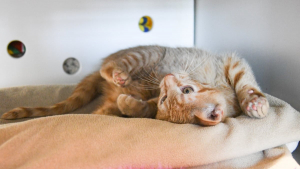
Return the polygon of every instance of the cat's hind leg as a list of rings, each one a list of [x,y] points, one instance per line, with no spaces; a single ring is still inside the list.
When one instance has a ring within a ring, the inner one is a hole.
[[[145,47],[140,46],[140,47],[131,48],[124,50],[120,51],[109,56],[105,59],[101,67],[100,72],[101,76],[109,82],[113,83],[118,86],[125,87],[129,85],[132,80],[132,76],[139,74],[140,71],[146,67],[152,66],[158,62],[163,58],[165,52],[165,48],[156,46],[143,46]]]
[[[157,108],[157,98],[154,98],[147,101],[143,101],[139,99],[137,99],[129,95],[124,94],[120,94],[117,100],[117,103],[118,107],[122,113],[124,115],[132,117],[149,118],[153,118],[156,116]]]
[[[55,104],[51,106],[43,107],[37,107],[33,108],[29,107],[21,107],[15,108],[5,113],[0,117],[3,119],[16,119],[30,117],[37,117],[55,115],[59,115],[69,113],[89,103],[95,98],[102,93],[102,86],[107,82],[100,76],[99,72],[95,72],[84,79],[77,85],[72,95],[65,100]]]
[[[101,76],[105,78],[107,81],[112,82],[116,85],[122,87],[124,87],[128,85],[131,81],[131,77],[129,73],[128,67],[127,67],[122,63],[118,63],[114,61],[110,61],[102,66],[100,70],[100,72]]]

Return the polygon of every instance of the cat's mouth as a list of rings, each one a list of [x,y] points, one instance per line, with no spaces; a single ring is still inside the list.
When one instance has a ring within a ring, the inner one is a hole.
[[[212,126],[217,124],[221,122],[224,114],[223,109],[222,111],[221,106],[217,105],[213,107],[209,107],[204,111],[195,111],[194,116],[195,114],[196,121],[198,124],[208,126]]]
[[[219,116],[223,116],[223,111],[221,109],[215,108],[212,112],[208,114],[208,119],[215,120],[219,120],[217,119],[221,117]]]

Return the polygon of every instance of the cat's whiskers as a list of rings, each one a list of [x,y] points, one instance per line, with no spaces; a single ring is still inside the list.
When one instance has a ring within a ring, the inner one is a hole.
[[[185,70],[187,72],[189,72],[192,64],[193,64],[194,60],[196,57],[196,55],[194,53],[191,61],[189,65]],[[190,56],[190,53],[189,54]]]
[[[138,84],[139,86],[131,84],[129,85],[131,86],[139,89],[146,90],[154,90],[159,89],[159,87],[149,86],[146,85],[144,86],[140,84]]]
[[[138,78],[140,78],[142,80],[149,82],[149,83],[159,85],[159,83],[157,79],[153,79],[152,77],[152,79],[144,75],[144,74],[140,72],[137,74]]]
[[[151,72],[147,74],[152,78],[152,80],[153,80],[159,83],[159,81],[157,77],[154,77],[155,76],[155,73],[154,73],[153,69],[151,69]],[[152,74],[154,74],[152,75]],[[154,76],[153,76],[154,75]]]
[[[155,79],[158,81],[156,82],[160,82],[160,79],[159,81],[158,76],[154,70],[153,74],[154,72]]]
[[[189,64],[187,57],[186,60],[186,64],[185,62],[184,70],[186,70],[188,66],[188,62]]]
[[[200,63],[194,64],[195,65],[193,69],[191,71],[190,69],[188,73],[190,74],[194,74],[196,72],[197,68],[199,68],[202,64],[203,66],[203,63],[209,58],[207,57],[203,58],[201,61],[200,59]]]
[[[155,87],[160,86],[158,84],[150,83],[137,83],[137,85],[145,87]]]
[[[188,70],[189,75],[190,74],[194,74],[196,72],[197,68],[201,66],[201,63],[197,64],[199,65],[194,66],[192,70]]]
[[[155,77],[153,77],[156,81],[160,83],[159,77],[158,76],[155,70],[154,72],[152,68],[152,71]],[[157,69],[157,66],[154,68]]]
[[[145,81],[149,83],[159,85],[159,83],[158,82],[146,79],[140,78],[140,79]]]
[[[142,75],[144,75],[142,76],[148,79],[148,80],[157,82],[157,83],[161,82],[159,80],[151,75],[152,72],[153,74],[153,70],[152,68],[150,73],[143,68],[143,70],[146,74],[147,75],[149,76],[147,78],[144,74],[140,73]]]

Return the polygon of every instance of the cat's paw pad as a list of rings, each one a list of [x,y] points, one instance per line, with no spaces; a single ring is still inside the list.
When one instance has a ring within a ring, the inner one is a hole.
[[[112,74],[113,80],[113,81],[117,86],[124,87],[126,86],[130,83],[131,79],[132,78],[128,75],[129,74],[120,70],[114,70]]]
[[[120,94],[117,100],[117,103],[118,107],[122,113],[122,114],[133,117],[139,117],[139,113],[145,108],[147,103],[145,101],[139,100],[129,95],[124,94]]]
[[[260,96],[253,94],[253,90],[248,90],[249,98],[242,101],[243,109],[246,114],[251,117],[259,118],[263,118],[263,117],[267,116],[269,108],[269,104],[267,99],[263,96]]]
[[[9,120],[21,118],[26,117],[26,112],[23,112],[25,111],[21,108],[16,108],[14,109],[13,109],[5,113],[1,116],[2,119],[6,119]]]
[[[101,66],[100,73],[103,78],[109,82],[113,83],[118,86],[123,87],[127,86],[131,81],[131,78],[127,70],[126,66],[125,66],[121,63],[113,62],[115,61],[111,61]]]

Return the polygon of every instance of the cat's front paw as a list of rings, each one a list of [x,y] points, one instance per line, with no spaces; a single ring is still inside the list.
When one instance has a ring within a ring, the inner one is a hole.
[[[120,94],[117,100],[117,103],[118,107],[124,116],[125,115],[133,117],[141,117],[143,113],[142,113],[147,106],[147,102],[145,101],[139,100],[129,95],[124,94]]]
[[[246,114],[251,117],[260,118],[267,116],[269,108],[269,104],[267,98],[262,95],[256,95],[254,91],[250,89],[247,93],[248,96],[242,100],[241,105],[242,109],[245,113]]]
[[[118,65],[115,61],[111,61],[105,64],[104,64],[100,70],[100,72],[101,76],[109,82],[113,83],[118,86],[123,87],[127,86],[131,81],[131,77],[128,72],[125,66],[119,63]]]

